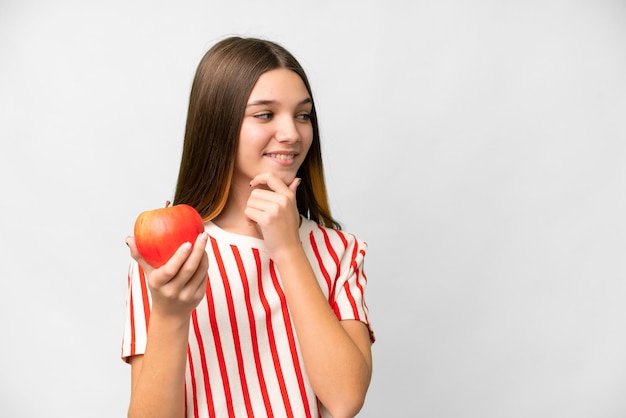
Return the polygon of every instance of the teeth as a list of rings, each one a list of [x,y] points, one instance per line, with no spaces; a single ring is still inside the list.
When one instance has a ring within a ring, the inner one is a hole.
[[[283,160],[292,160],[294,157],[294,155],[292,154],[287,155],[283,154],[268,154],[269,157],[278,159]]]

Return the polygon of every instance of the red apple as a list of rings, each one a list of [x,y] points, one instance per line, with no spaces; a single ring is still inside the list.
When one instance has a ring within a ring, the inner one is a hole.
[[[196,209],[186,204],[178,204],[171,207],[167,201],[165,207],[146,211],[139,214],[134,226],[134,234],[137,251],[150,266],[157,268],[165,264],[182,244],[186,242],[194,243],[198,235],[204,231],[204,223]]]

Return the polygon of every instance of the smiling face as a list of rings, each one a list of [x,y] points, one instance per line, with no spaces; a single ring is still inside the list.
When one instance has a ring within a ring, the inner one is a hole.
[[[261,173],[272,172],[288,184],[294,179],[298,170],[305,158],[313,139],[313,130],[310,118],[312,107],[312,100],[301,78],[291,70],[280,68],[263,73],[256,83],[248,100],[240,132],[233,183],[247,185],[253,177]]]

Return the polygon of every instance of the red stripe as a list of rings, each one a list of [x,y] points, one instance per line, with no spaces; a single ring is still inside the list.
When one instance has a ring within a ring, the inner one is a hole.
[[[354,319],[360,319],[360,317],[355,300],[350,291],[350,286],[348,281],[347,280],[344,284],[344,289],[349,301],[353,311]]]
[[[368,314],[368,307],[364,295],[364,289],[357,277],[357,285],[360,290],[362,296],[361,299],[364,317],[362,319],[366,324],[368,328],[371,342],[374,343],[376,339],[373,330],[371,329]],[[367,284],[367,278],[364,269],[358,270]],[[359,252],[364,258],[365,252],[362,248]]]
[[[187,355],[188,353],[188,361],[190,372],[190,376],[192,392],[192,396],[194,415],[195,418],[199,418],[199,414],[197,398],[197,385],[195,379],[195,373],[192,359],[191,350],[190,346],[188,346]],[[187,385],[185,383],[185,399],[187,399],[188,395],[187,393],[188,391]],[[185,405],[185,409],[186,413],[185,416],[187,416],[188,403],[186,400]]]
[[[340,262],[338,257],[333,247],[329,237],[325,229],[321,228],[324,237],[324,241],[329,254],[333,260],[335,264],[336,268],[336,274],[335,279],[333,282],[332,291],[332,295],[334,301],[334,294],[335,296],[337,280],[340,276],[341,271],[340,266]],[[347,245],[347,242],[342,234],[339,234],[345,249]]]
[[[347,248],[348,244],[348,242],[346,238],[345,237],[344,233],[338,230],[335,230],[335,231],[341,240],[343,244],[345,250]]]
[[[364,312],[367,312],[367,306],[365,302],[364,291],[363,285],[361,283],[359,279],[362,276],[367,283],[367,277],[366,279],[365,272],[361,269],[357,270],[358,274],[357,277],[356,283],[358,288],[359,288],[361,295],[361,302],[363,309]],[[364,250],[360,250],[359,252],[362,256],[366,256]]]
[[[212,396],[212,394],[207,364],[204,346],[199,327],[198,322],[197,313],[197,309],[193,309],[191,317],[194,331],[198,345],[203,375],[205,394],[207,401],[207,406],[209,410],[209,416],[212,418],[216,418]],[[207,281],[207,287],[208,285],[208,279]]]
[[[128,277],[128,282],[130,290],[129,300],[130,308],[130,325],[131,331],[130,352],[130,356],[134,356],[136,353],[136,340],[134,310],[133,293],[131,283],[130,271]]]
[[[364,297],[363,298],[362,300],[363,306],[366,312],[369,310],[368,306]],[[367,284],[367,277],[365,273],[366,272],[362,270],[361,272],[362,276],[364,279]],[[364,291],[362,287],[360,287],[361,289],[362,295]]]
[[[358,270],[358,266],[356,262],[356,258],[358,251],[358,244],[359,243],[355,242],[351,257],[351,265],[352,267],[355,271]]]
[[[361,295],[361,299],[360,297],[362,307],[363,307],[364,312],[365,312],[367,308],[365,304],[364,291],[357,274],[357,276],[356,283]]]
[[[324,241],[329,252],[329,253],[333,260],[338,269],[339,267],[339,260],[337,255],[333,247],[327,232],[326,230],[320,227],[324,237]],[[347,245],[345,238],[341,235],[340,236],[342,237],[342,241],[344,245],[344,249]]]
[[[143,305],[146,327],[147,330],[150,314],[150,305],[148,296],[147,285],[147,279],[144,271],[140,265],[138,265],[138,269],[140,277],[141,291],[143,301]]]
[[[217,322],[214,302],[210,280],[207,280],[207,300],[209,311],[209,317],[216,349],[220,372],[222,377],[224,393],[226,398],[226,404],[229,417],[234,417],[234,413],[232,397],[223,348]],[[220,272],[224,271],[223,261],[219,252],[217,242],[212,236],[211,239],[212,247]]]
[[[257,269],[257,274],[260,298],[265,311],[267,333],[269,338],[270,348],[276,374],[287,416],[293,418],[293,414],[282,371],[276,345],[271,317],[271,311],[263,290],[262,271],[258,249],[253,249],[254,256],[256,261]]]
[[[281,305],[281,309],[286,330],[294,368],[296,375],[304,408],[308,418],[311,418],[311,414],[308,399],[306,392],[301,368],[297,352],[293,330],[287,304],[286,298],[276,275],[276,271],[272,260],[270,260],[270,273],[274,287],[279,297]]]
[[[235,314],[235,307],[228,277],[220,254],[216,245],[213,249],[218,262],[218,265],[224,286],[225,294],[231,326],[232,335],[234,343],[235,353],[237,360],[240,381],[244,399],[244,402],[248,416],[253,416],[253,413],[251,403],[245,372],[238,327],[237,320]]]
[[[316,258],[318,262],[318,265],[323,276],[327,284],[328,292],[328,300],[331,300],[333,294],[332,291],[331,279],[329,274],[325,267],[323,262],[322,257],[318,249],[313,232],[309,236],[310,242]]]
[[[261,364],[258,341],[256,330],[256,323],[251,301],[249,284],[247,276],[240,253],[237,247],[233,245],[231,245],[232,252],[236,261],[243,286],[244,295],[248,317],[251,337],[251,341],[257,374],[262,395],[268,417],[274,416],[269,398],[269,396]]]
[[[336,302],[334,298],[336,294],[336,285],[341,274],[340,263],[336,255],[332,258],[335,260],[337,266],[337,270],[334,282],[333,283],[333,301],[332,306],[338,318],[341,317],[339,308],[336,304]],[[345,236],[341,231],[335,230],[336,233],[343,245],[344,251],[348,248],[348,242]],[[332,248],[334,254],[334,248],[330,247],[330,240],[328,240],[329,252]]]
[[[344,282],[344,288],[349,301],[353,311],[354,319],[360,319],[360,315],[359,315],[355,300],[353,296],[350,291],[349,281]],[[352,254],[351,261],[351,265],[355,275],[357,283],[358,283],[359,274],[359,270],[358,266],[356,262],[356,258],[358,251],[358,244],[359,243],[355,242],[354,247]]]

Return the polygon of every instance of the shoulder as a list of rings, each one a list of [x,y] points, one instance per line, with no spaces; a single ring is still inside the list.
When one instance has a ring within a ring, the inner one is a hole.
[[[322,246],[338,254],[352,254],[353,258],[358,252],[364,255],[367,248],[367,243],[359,239],[352,233],[323,226],[309,219],[302,218],[302,224],[300,229],[300,233],[303,245],[307,246],[312,245],[316,247]]]

